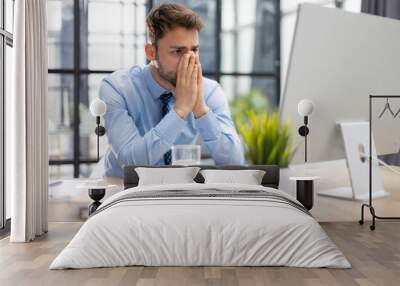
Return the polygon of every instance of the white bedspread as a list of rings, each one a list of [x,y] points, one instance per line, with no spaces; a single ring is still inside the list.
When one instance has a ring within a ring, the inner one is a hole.
[[[283,266],[349,268],[350,264],[313,217],[288,204],[256,198],[237,198],[233,197],[219,198],[207,197],[157,198],[120,201],[112,205],[112,201],[135,192],[173,190],[203,190],[207,188],[215,188],[219,190],[262,190],[279,194],[295,201],[295,199],[281,191],[261,186],[224,184],[182,184],[174,185],[136,187],[120,192],[109,198],[99,207],[104,209],[88,219],[72,240],[51,264],[50,269],[106,267],[134,265],[157,266],[192,266],[196,265],[233,266]]]

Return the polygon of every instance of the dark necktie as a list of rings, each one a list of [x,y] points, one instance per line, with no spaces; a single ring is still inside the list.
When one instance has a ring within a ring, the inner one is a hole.
[[[171,94],[173,93],[165,93],[167,94],[162,94],[160,97],[162,104],[162,117],[163,117],[169,112],[169,108],[168,104],[173,95]],[[170,165],[171,163],[171,149],[164,154],[164,161],[165,165]]]

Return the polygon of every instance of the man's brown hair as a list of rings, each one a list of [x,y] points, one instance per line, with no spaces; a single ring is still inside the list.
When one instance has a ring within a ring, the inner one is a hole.
[[[195,12],[188,8],[182,5],[173,3],[165,3],[167,4],[162,4],[153,8],[146,17],[146,21],[148,32],[149,41],[154,44],[160,39],[169,31],[177,27],[181,27],[192,30],[193,29],[199,31],[203,28],[203,23],[201,19]]]

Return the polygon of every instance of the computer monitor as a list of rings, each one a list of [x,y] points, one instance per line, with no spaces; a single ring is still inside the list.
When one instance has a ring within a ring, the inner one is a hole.
[[[308,99],[314,102],[315,108],[309,119],[310,133],[308,137],[308,161],[313,162],[327,161],[345,158],[344,145],[338,122],[349,122],[368,121],[368,99],[370,94],[400,94],[400,21],[371,15],[346,12],[340,9],[328,8],[310,4],[301,4],[299,10],[286,81],[281,103],[282,117],[292,123],[291,131],[295,147],[305,139],[298,134],[298,127],[304,123],[297,110],[298,102],[302,99]],[[395,119],[386,113],[380,120],[375,120],[384,107],[385,101],[374,101],[374,122],[373,133],[378,154],[398,153],[400,145],[400,115]],[[292,163],[299,163],[304,162],[304,146],[294,156]],[[391,100],[390,103],[395,112],[400,109],[400,100]]]

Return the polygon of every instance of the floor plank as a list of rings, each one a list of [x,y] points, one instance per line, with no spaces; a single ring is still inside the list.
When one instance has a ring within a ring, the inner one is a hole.
[[[290,285],[360,285],[365,286],[398,285],[398,275],[400,268],[400,225],[395,222],[380,222],[374,232],[370,231],[367,225],[361,226],[353,222],[330,222],[321,224],[330,237],[344,253],[352,264],[353,269],[316,269],[281,267],[145,267],[141,266],[76,270],[49,270],[48,267],[57,254],[62,250],[81,226],[81,222],[74,223],[49,223],[49,233],[29,244],[19,243],[10,244],[8,238],[0,240],[0,285],[105,285],[167,286],[194,285],[202,286],[219,285],[239,286]]]

